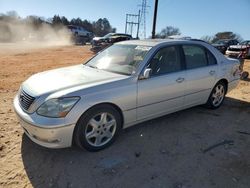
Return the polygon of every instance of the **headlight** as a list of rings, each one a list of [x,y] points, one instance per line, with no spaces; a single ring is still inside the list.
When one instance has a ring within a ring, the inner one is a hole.
[[[63,98],[51,99],[45,102],[38,108],[37,113],[38,114],[42,116],[57,118],[60,118],[65,117],[75,104],[79,101],[80,97],[67,97]]]

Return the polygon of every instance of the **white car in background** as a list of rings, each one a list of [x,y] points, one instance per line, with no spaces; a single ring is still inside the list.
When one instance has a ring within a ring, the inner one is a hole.
[[[75,143],[80,147],[92,151],[100,150],[110,145],[116,138],[120,130],[144,121],[198,105],[206,104],[209,108],[215,109],[221,106],[227,92],[236,87],[240,79],[239,60],[229,59],[223,56],[219,51],[209,44],[201,41],[189,40],[131,40],[114,44],[100,53],[84,64],[52,70],[33,75],[22,84],[18,93],[14,100],[14,108],[26,135],[37,144],[51,148],[59,148],[68,147]]]
[[[88,31],[83,28],[84,27],[72,25],[68,25],[67,27],[72,33],[72,34],[76,36],[87,37],[92,33]]]
[[[250,40],[249,40],[236,44],[238,45],[232,45],[228,47],[225,54],[230,57],[234,57],[235,58],[239,57],[244,58],[250,58]]]

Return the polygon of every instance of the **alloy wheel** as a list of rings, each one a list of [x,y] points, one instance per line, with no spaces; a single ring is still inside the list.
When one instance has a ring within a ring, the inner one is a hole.
[[[106,112],[102,112],[92,117],[89,121],[86,127],[85,132],[85,137],[88,143],[93,146],[95,147],[99,147],[104,145],[110,141],[113,137],[115,133],[117,124],[116,121],[116,120],[112,114]]]
[[[218,84],[215,88],[213,93],[212,96],[212,102],[215,107],[218,107],[222,102],[224,98],[225,94],[225,90],[223,85],[222,84]]]

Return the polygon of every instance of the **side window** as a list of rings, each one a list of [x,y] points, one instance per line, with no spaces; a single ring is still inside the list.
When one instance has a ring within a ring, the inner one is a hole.
[[[208,65],[216,65],[217,63],[217,61],[213,54],[207,50],[207,53]]]
[[[170,73],[175,72],[182,70],[180,54],[179,49],[177,46],[173,46],[171,47],[166,47],[159,50],[156,54],[151,61],[149,66],[152,70],[152,75],[158,75]]]
[[[193,45],[183,45],[183,49],[185,57],[186,63],[186,68],[189,69],[197,68],[207,66],[207,59],[205,50],[202,47]]]

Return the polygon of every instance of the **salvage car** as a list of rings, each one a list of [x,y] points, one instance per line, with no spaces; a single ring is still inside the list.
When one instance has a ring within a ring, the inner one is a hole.
[[[198,105],[205,105],[211,109],[215,109],[221,106],[227,93],[237,86],[240,78],[239,60],[227,58],[209,44],[198,40],[132,40],[117,43],[99,53],[84,64],[51,70],[36,74],[27,79],[21,86],[14,100],[14,108],[25,133],[31,140],[40,145],[51,148],[62,148],[71,146],[73,143],[90,151],[98,151],[108,146],[114,141],[121,130],[136,124],[171,113]]]
[[[234,45],[238,44],[238,41],[234,39],[223,39],[219,40],[212,44],[215,48],[217,48],[222,54],[226,54],[225,53],[227,49],[230,45]]]
[[[132,38],[132,36],[128,34],[118,33],[110,33],[102,37],[94,37],[91,43],[92,44],[92,48],[91,50],[95,52],[97,52],[117,42],[125,41],[127,40],[131,40]]]
[[[248,41],[244,41],[236,45],[233,45],[229,46],[226,52],[226,55],[230,57],[234,57],[238,58],[236,57],[246,58],[250,58],[250,40],[246,40]]]

